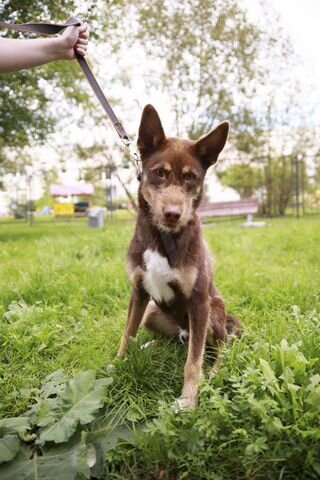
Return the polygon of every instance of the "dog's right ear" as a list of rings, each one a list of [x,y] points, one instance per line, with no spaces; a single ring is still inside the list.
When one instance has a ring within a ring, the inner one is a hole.
[[[163,128],[158,114],[156,110],[151,104],[146,105],[143,111],[139,129],[139,132],[137,145],[139,150],[141,154],[146,154],[150,153],[160,147],[160,146],[165,140],[165,136]]]
[[[224,147],[228,137],[229,127],[229,122],[225,121],[218,125],[215,129],[205,136],[201,138],[196,142],[195,147],[197,155],[201,162],[203,166],[206,170],[217,162],[219,154],[220,154]]]

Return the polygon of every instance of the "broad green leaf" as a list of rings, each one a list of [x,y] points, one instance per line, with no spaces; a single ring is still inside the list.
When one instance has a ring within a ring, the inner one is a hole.
[[[277,383],[277,380],[275,374],[270,365],[266,360],[262,359],[260,359],[260,363],[264,377],[267,381],[269,383]]]
[[[314,374],[316,375],[311,376],[309,380],[310,380],[310,384],[307,388],[308,391],[312,391],[316,389],[316,388],[320,383],[320,375],[318,374]]]
[[[112,429],[110,422],[109,425],[110,426],[101,424],[101,428],[97,427],[97,431],[91,431],[87,436],[87,440],[94,445],[96,451],[97,457],[96,462],[92,470],[93,476],[98,478],[103,477],[104,473],[104,468],[106,453],[111,450],[117,445],[120,440],[130,441],[133,437],[133,433],[129,426],[125,424],[118,425],[118,426]]]
[[[320,410],[320,386],[316,386],[318,387],[314,387],[313,390],[310,391],[307,397],[306,402],[310,407],[308,407],[314,411],[314,413],[315,413],[319,414]]]
[[[0,436],[2,436],[17,433],[22,433],[26,431],[30,426],[30,421],[28,417],[12,417],[14,418],[9,418],[1,419],[0,422]]]
[[[276,360],[277,364],[277,369],[284,371],[287,366],[292,369],[294,373],[295,377],[297,381],[302,381],[306,371],[306,367],[309,363],[303,354],[299,350],[299,344],[297,343],[290,346],[284,338],[279,345],[275,349],[274,356]]]
[[[4,462],[7,462],[11,460],[15,457],[18,452],[20,444],[20,443],[19,439],[17,435],[6,435],[2,438],[0,438],[0,464]]]
[[[80,478],[90,478],[90,468],[93,464],[93,447],[79,440],[70,444],[52,448],[44,452],[41,456],[34,452],[32,459],[32,450],[26,446],[22,445],[20,449],[19,453],[13,461],[7,464],[0,466],[0,480],[75,480],[79,474],[83,476]]]
[[[41,389],[41,394],[44,399],[48,398],[51,396],[58,395],[62,393],[68,380],[68,378],[63,369],[60,369],[47,376]]]
[[[12,302],[9,306],[9,307],[8,311],[4,314],[4,318],[11,323],[17,319],[24,318],[31,314],[32,314],[40,310],[42,310],[38,307],[33,305],[29,306],[23,303],[19,302]]]
[[[280,377],[286,384],[293,383],[295,379],[294,373],[291,368],[287,367],[286,367],[283,372],[281,376]]]
[[[74,433],[79,422],[83,425],[93,422],[95,413],[102,407],[107,385],[112,382],[112,378],[107,378],[96,380],[94,370],[89,370],[78,374],[68,383],[64,392],[55,399],[49,399],[44,402],[36,418],[36,423],[40,426],[46,427],[41,431],[39,443],[42,444],[48,441],[52,441],[56,443],[66,442]]]
[[[48,399],[43,402],[36,410],[36,415],[33,421],[39,426],[41,427],[45,427],[49,425],[51,425],[56,422],[57,416],[57,404],[59,400],[55,398],[56,399]]]

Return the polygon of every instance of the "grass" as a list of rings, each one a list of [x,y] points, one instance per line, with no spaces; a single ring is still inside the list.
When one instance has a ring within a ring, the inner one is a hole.
[[[170,404],[180,393],[186,349],[172,341],[164,341],[152,348],[141,350],[139,346],[151,337],[141,330],[126,360],[115,364],[114,382],[105,402],[112,408],[122,410],[126,419],[139,423],[147,421],[147,426],[130,442],[122,442],[106,456],[107,478],[122,479],[315,479],[320,477],[320,244],[319,240],[320,218],[268,220],[266,228],[253,230],[241,229],[238,220],[205,227],[205,235],[216,257],[216,282],[227,303],[229,311],[237,315],[245,325],[245,336],[226,351],[222,369],[214,380],[204,379],[201,386],[200,406],[196,412],[174,413]],[[0,411],[2,417],[18,416],[28,409],[47,375],[62,367],[70,376],[81,370],[95,369],[100,377],[107,375],[106,366],[114,359],[125,322],[130,292],[124,268],[126,251],[134,227],[131,220],[108,223],[104,230],[89,230],[83,222],[48,224],[37,223],[31,228],[24,224],[0,225],[0,343]],[[207,358],[206,371],[211,366]]]

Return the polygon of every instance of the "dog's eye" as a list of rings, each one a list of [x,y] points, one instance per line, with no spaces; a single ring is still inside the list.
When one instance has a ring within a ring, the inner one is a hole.
[[[189,172],[184,175],[184,177],[185,181],[190,182],[194,181],[195,179],[196,181],[196,175],[194,173],[190,172]]]
[[[160,178],[164,178],[165,176],[165,172],[164,168],[157,168],[154,172],[156,176]]]

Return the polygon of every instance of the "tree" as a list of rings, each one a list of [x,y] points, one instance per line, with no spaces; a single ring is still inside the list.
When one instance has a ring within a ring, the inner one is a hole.
[[[262,173],[261,169],[251,166],[247,164],[236,164],[223,171],[217,171],[218,177],[223,185],[228,186],[234,189],[239,193],[241,198],[247,198],[253,196],[257,190],[262,187]]]
[[[58,118],[52,109],[47,108],[52,99],[46,87],[49,82],[55,98],[59,98],[59,91],[71,101],[75,101],[89,105],[88,97],[78,80],[83,77],[77,63],[61,61],[33,69],[0,76],[0,163],[5,160],[6,152],[5,147],[10,148],[23,147],[30,144],[34,141],[42,143],[53,130]],[[9,0],[0,4],[0,20],[9,22],[22,23],[30,21],[58,22],[63,23],[72,15],[78,16],[93,24],[94,28],[91,37],[99,37],[110,16],[105,16],[99,28],[95,21],[98,16],[98,6],[94,0],[79,3],[75,0],[36,0],[32,2],[32,9],[28,3],[21,0]],[[16,37],[18,33],[0,30],[0,36]],[[121,4],[120,0],[111,0],[108,7],[112,10],[115,5]]]
[[[161,81],[164,89],[169,93],[176,116],[178,134],[187,133],[190,137],[195,138],[211,129],[214,123],[224,119],[231,119],[233,130],[239,135],[243,129],[252,130],[255,125],[255,119],[250,103],[259,82],[263,81],[264,73],[257,61],[263,37],[259,28],[248,20],[246,13],[236,0],[187,0],[183,2],[162,0],[155,2],[137,2],[135,6],[138,19],[138,37],[143,43],[149,54],[162,60],[164,66]]]
[[[123,166],[127,167],[132,161],[128,152],[124,152],[124,161],[122,160],[123,152],[120,152],[120,157],[122,161],[122,166],[114,158],[118,156],[117,153],[118,147],[115,145],[111,150],[104,144],[95,143],[93,146],[86,148],[77,145],[77,155],[84,163],[84,176],[85,180],[90,182],[99,183],[101,180],[103,173],[108,172],[109,175],[113,174],[117,179],[124,191],[130,203],[135,210],[139,210],[135,199],[127,185],[122,179],[118,172],[120,167]],[[100,192],[100,198],[101,196],[101,190]]]

